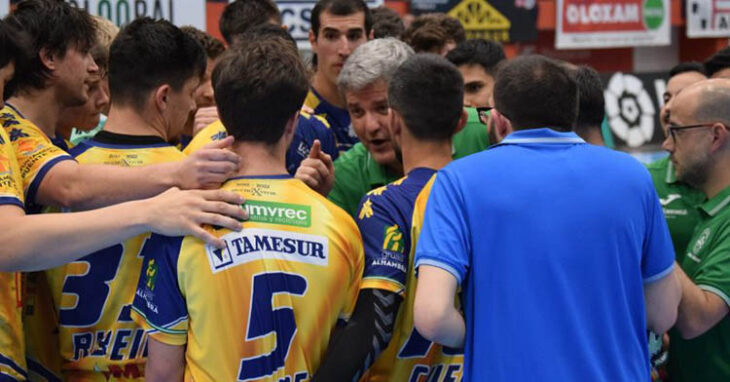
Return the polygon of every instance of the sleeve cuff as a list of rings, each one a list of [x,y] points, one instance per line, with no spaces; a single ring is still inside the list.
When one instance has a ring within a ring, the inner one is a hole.
[[[454,276],[457,281],[458,286],[462,283],[463,279],[462,275],[458,272],[456,267],[443,261],[421,256],[421,258],[417,260],[415,267],[417,269],[423,265],[427,265],[437,267],[442,269],[448,272]]]
[[[698,284],[698,287],[702,290],[715,294],[723,300],[726,304],[726,305],[730,306],[730,297],[724,292],[718,288],[709,285],[703,284]]]
[[[367,277],[363,278],[360,290],[369,289],[376,289],[383,290],[394,293],[399,294],[402,298],[405,294],[405,286],[401,283],[394,280],[388,278],[378,277]]]
[[[15,197],[0,196],[0,205],[14,205],[19,207],[24,210],[24,205],[20,200],[19,198]]]
[[[177,346],[181,346],[187,344],[187,331],[171,329],[167,329],[156,325],[150,322],[143,313],[132,307],[131,314],[131,318],[147,332],[149,336],[160,342],[170,345]]]
[[[656,274],[648,277],[643,278],[643,283],[646,284],[652,283],[661,279],[668,275],[673,271],[674,267],[674,262],[672,262],[667,268]]]
[[[30,204],[35,202],[35,198],[40,184],[47,173],[50,169],[58,163],[62,161],[69,160],[74,160],[71,156],[67,155],[63,155],[52,159],[43,165],[41,169],[38,172],[29,186],[26,195],[26,201]]]

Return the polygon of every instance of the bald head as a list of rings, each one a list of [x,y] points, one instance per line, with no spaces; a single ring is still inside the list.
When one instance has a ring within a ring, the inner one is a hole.
[[[700,123],[711,122],[721,122],[726,125],[730,126],[730,91],[730,79],[710,79],[703,81],[697,82],[687,87],[677,95],[675,105],[685,105],[693,115],[695,120]]]

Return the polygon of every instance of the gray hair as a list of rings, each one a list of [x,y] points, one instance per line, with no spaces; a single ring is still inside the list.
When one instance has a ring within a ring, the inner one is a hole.
[[[699,96],[697,107],[695,111],[695,117],[698,121],[705,122],[711,122],[720,121],[726,125],[730,125],[730,98],[730,81],[726,80],[719,82],[715,80],[709,80],[704,82],[704,86]]]
[[[341,93],[348,91],[359,91],[381,79],[388,83],[399,66],[410,57],[415,54],[412,48],[405,43],[395,38],[383,38],[372,40],[356,48],[346,61],[337,79],[337,84]]]

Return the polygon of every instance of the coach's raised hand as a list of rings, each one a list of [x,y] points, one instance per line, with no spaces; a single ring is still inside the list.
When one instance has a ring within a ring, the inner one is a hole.
[[[239,156],[227,149],[232,145],[234,138],[229,136],[224,139],[212,142],[201,149],[196,151],[181,162],[176,173],[177,185],[183,189],[207,189],[216,188],[236,173],[240,162]]]
[[[334,168],[331,156],[321,151],[321,144],[319,140],[315,140],[309,154],[308,158],[302,161],[294,177],[302,181],[315,191],[326,197],[334,185]]]

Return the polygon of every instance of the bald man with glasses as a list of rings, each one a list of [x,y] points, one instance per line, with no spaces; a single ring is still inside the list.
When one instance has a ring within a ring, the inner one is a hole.
[[[701,217],[683,256],[678,256],[681,270],[678,274],[682,287],[682,296],[676,325],[670,332],[670,348],[669,375],[672,381],[730,381],[730,319],[728,315],[730,303],[730,127],[730,107],[730,80],[712,79],[690,85],[675,96],[667,106],[667,136],[662,147],[668,151],[678,179],[703,192],[706,198],[697,206]]]

